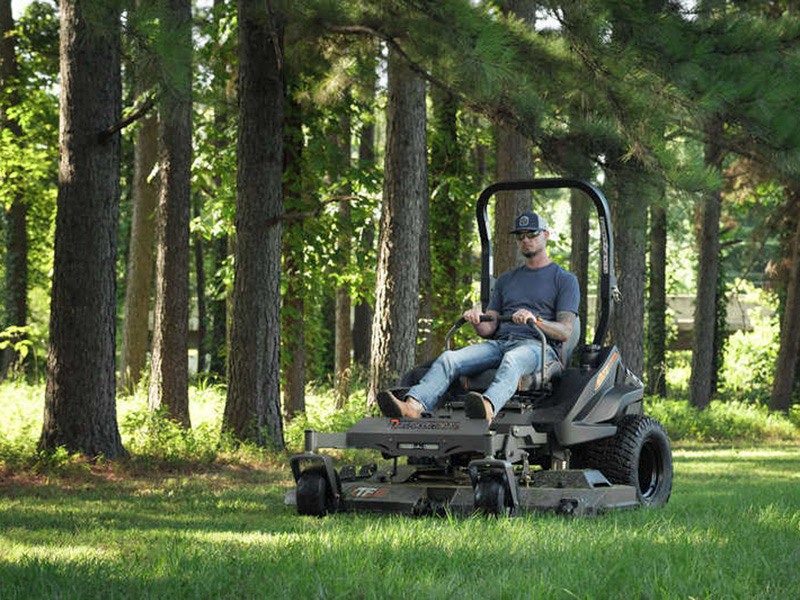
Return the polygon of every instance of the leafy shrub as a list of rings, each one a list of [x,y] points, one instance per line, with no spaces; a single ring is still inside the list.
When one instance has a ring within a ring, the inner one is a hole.
[[[736,401],[726,402],[715,400],[703,411],[691,405],[688,400],[667,400],[649,396],[646,401],[646,412],[660,421],[666,429],[671,439],[675,440],[701,442],[748,442],[771,441],[795,441],[800,438],[800,425],[780,413],[770,413],[767,407],[761,404]]]
[[[169,417],[164,408],[157,411],[142,409],[130,411],[121,419],[120,428],[127,450],[135,457],[148,461],[171,464],[187,461],[210,463],[217,458],[219,435],[217,428],[207,423],[203,423],[190,429],[186,429]]]
[[[354,391],[342,409],[337,409],[333,392],[331,389],[314,388],[306,399],[306,411],[297,414],[286,426],[285,435],[287,446],[291,451],[300,451],[304,445],[304,433],[307,428],[325,432],[345,431],[360,419],[368,414],[365,389],[361,388]]]
[[[746,281],[740,279],[736,284],[738,300],[751,307],[746,312],[752,326],[752,331],[737,331],[728,338],[723,366],[720,372],[719,392],[727,398],[732,399],[756,401],[766,401],[770,396],[774,373],[775,363],[779,347],[780,325],[777,313],[778,301],[777,295],[773,292],[761,289]]]

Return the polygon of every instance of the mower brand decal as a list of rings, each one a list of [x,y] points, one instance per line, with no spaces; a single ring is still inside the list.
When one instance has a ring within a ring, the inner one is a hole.
[[[351,496],[357,498],[378,498],[383,496],[388,493],[388,488],[370,487],[359,487],[352,490]]]
[[[458,430],[460,427],[458,423],[449,421],[435,421],[426,419],[422,420],[407,420],[391,419],[389,425],[390,429],[415,430]]]
[[[611,370],[611,367],[615,364],[618,354],[617,352],[614,352],[610,359],[607,363],[599,373],[595,382],[594,389],[597,390],[603,383],[608,376]]]

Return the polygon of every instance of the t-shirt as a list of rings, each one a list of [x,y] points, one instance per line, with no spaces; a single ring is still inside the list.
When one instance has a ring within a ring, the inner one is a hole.
[[[510,316],[519,309],[524,308],[548,321],[555,321],[558,312],[569,311],[577,314],[579,309],[580,293],[577,277],[553,261],[546,266],[536,269],[532,269],[524,265],[503,274],[498,278],[487,310],[494,310],[504,316]],[[537,338],[533,329],[526,324],[521,325],[509,322],[501,322],[494,336],[499,339],[516,338]]]

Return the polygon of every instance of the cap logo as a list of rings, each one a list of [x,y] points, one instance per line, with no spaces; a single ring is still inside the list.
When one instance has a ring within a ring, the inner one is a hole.
[[[526,215],[522,215],[519,219],[518,224],[520,227],[524,227],[528,225],[530,221],[528,216]]]

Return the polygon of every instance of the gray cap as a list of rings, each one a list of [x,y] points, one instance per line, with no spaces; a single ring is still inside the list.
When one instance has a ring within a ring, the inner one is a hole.
[[[548,231],[548,226],[544,218],[534,212],[526,211],[517,216],[514,223],[514,229],[509,233],[514,233],[530,231]]]

